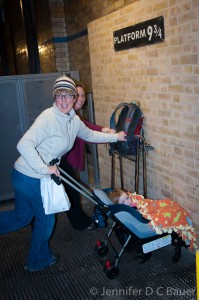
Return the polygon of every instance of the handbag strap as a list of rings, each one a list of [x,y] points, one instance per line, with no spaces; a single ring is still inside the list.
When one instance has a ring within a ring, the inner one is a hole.
[[[61,178],[55,175],[56,174],[51,174],[51,179],[54,180],[57,185],[61,185],[62,181],[61,183]],[[53,159],[49,164],[51,166],[52,166],[58,163],[59,161],[59,159],[55,158],[57,159]]]

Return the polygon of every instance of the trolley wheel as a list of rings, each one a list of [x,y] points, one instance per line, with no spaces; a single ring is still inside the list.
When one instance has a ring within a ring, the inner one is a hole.
[[[99,257],[103,257],[107,255],[109,251],[109,249],[107,245],[106,245],[104,241],[100,242],[98,241],[96,246],[95,249],[96,252]]]
[[[111,265],[110,261],[107,261],[105,267],[104,266],[104,271],[106,275],[108,278],[109,279],[113,279],[117,278],[120,272],[119,268],[117,266]]]

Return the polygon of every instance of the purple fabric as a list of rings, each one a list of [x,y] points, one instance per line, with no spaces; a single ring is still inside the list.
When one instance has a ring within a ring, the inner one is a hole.
[[[74,145],[70,152],[66,155],[67,162],[73,167],[78,169],[81,171],[85,170],[84,169],[85,153],[85,144],[86,142],[80,138],[77,137],[75,141]],[[95,131],[101,131],[103,127],[92,123],[86,120],[82,119],[82,120],[88,128],[89,128]]]

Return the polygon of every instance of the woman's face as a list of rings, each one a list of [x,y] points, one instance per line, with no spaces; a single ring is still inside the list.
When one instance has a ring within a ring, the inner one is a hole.
[[[119,204],[125,204],[130,205],[131,201],[131,200],[127,193],[124,192],[124,194],[123,192],[119,199]]]
[[[74,111],[77,111],[81,109],[85,102],[85,92],[83,88],[81,87],[77,87],[77,99],[75,103],[74,109],[76,110]]]
[[[55,95],[55,103],[57,107],[62,113],[67,114],[68,114],[73,107],[76,100],[75,96],[72,92],[71,90],[59,90],[61,91],[57,91],[57,93]]]

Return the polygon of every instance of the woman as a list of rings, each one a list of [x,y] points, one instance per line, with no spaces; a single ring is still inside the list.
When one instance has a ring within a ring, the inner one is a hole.
[[[70,210],[66,212],[70,222],[74,229],[82,231],[86,228],[90,228],[91,223],[93,222],[92,218],[87,215],[82,208],[80,194],[74,189],[68,185],[64,183],[66,191],[69,196],[71,204]],[[76,179],[78,178],[77,171],[84,171],[85,155],[85,146],[86,142],[81,138],[77,137],[75,141],[74,145],[70,152],[63,156],[60,163],[60,167],[64,169],[69,175]],[[74,108],[76,112],[81,119],[85,124],[88,127],[93,130],[108,133],[115,133],[115,130],[107,127],[103,127],[92,123],[84,119],[80,113],[81,110],[84,104],[86,99],[85,92],[85,88],[80,82],[76,83],[77,91],[77,99],[75,103]]]
[[[75,113],[73,107],[77,97],[77,91],[74,81],[65,76],[61,76],[55,81],[53,91],[54,103],[52,107],[47,109],[42,113],[38,117],[30,128],[24,135],[18,143],[17,148],[21,155],[15,163],[12,175],[12,180],[15,191],[15,210],[0,212],[0,234],[8,233],[19,229],[30,224],[34,217],[32,235],[29,252],[26,263],[25,269],[29,271],[37,271],[54,264],[58,261],[50,249],[48,243],[53,230],[55,219],[55,215],[45,215],[42,202],[40,187],[40,179],[54,174],[59,177],[60,173],[56,166],[49,166],[49,163],[56,158],[60,159],[62,155],[71,149],[77,136],[91,142],[114,142],[118,140],[125,140],[125,132],[114,134],[99,133],[88,129]]]

